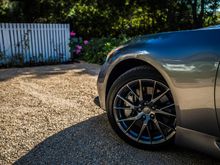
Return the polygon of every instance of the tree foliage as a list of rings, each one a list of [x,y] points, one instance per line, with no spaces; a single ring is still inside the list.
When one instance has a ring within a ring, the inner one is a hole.
[[[105,36],[116,36],[123,34],[130,36],[153,33],[164,31],[190,29],[216,24],[218,20],[219,14],[217,10],[219,7],[220,0],[67,0],[69,1],[61,0],[0,0],[0,22],[53,22],[70,23],[72,28],[79,34],[86,38]]]

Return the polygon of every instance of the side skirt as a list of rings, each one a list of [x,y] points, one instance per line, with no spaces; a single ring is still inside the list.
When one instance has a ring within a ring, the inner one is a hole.
[[[220,159],[220,138],[218,137],[210,136],[210,135],[199,132],[181,127],[177,126],[176,128],[176,132],[175,143],[178,145],[190,148],[194,150],[196,150],[215,157],[219,159]]]

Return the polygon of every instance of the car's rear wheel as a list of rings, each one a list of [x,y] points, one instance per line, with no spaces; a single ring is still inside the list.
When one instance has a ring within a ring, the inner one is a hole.
[[[144,66],[131,69],[118,78],[113,84],[109,92],[107,99],[107,107],[108,117],[112,127],[119,136],[128,143],[137,147],[146,149],[149,148],[154,148],[166,144],[171,141],[172,141],[175,135],[176,117],[175,107],[172,95],[170,90],[168,86],[161,76],[160,76],[152,70]]]

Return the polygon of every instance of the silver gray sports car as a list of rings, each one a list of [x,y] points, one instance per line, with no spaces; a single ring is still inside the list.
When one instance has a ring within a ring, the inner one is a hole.
[[[138,37],[119,47],[109,53],[105,63],[102,67],[98,79],[98,88],[100,104],[103,109],[107,110],[109,121],[113,129],[120,137],[128,143],[139,148],[148,149],[152,149],[168,145],[172,142],[185,146],[190,147],[220,158],[220,26],[211,27],[193,30],[163,33]]]

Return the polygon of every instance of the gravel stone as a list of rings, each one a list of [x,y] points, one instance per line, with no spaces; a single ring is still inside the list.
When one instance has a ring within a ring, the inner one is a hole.
[[[26,68],[0,69],[0,74],[0,164],[29,164],[38,165],[45,164],[62,165],[66,164],[70,165],[81,164],[149,164],[166,164],[170,165],[175,164],[181,165],[192,164],[220,164],[220,162],[208,156],[186,149],[175,146],[171,146],[160,151],[143,151],[130,146],[123,142],[112,130],[107,120],[106,113],[94,104],[93,100],[97,96],[96,81],[100,66],[83,62],[65,65],[57,65]]]

